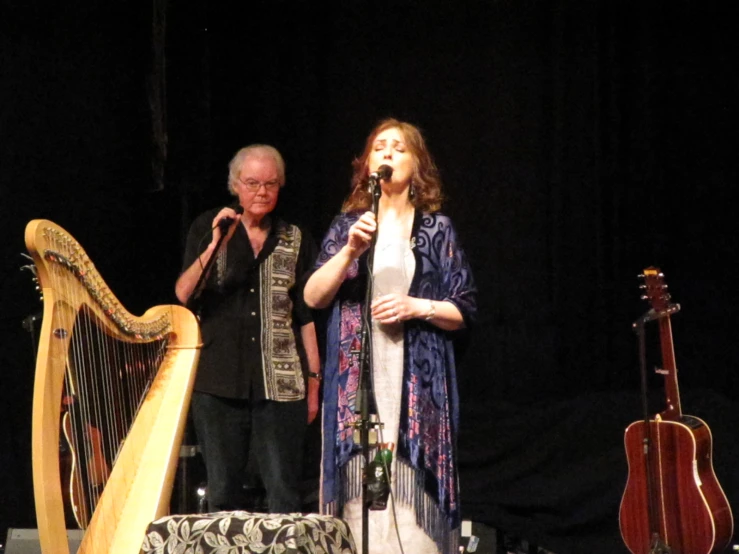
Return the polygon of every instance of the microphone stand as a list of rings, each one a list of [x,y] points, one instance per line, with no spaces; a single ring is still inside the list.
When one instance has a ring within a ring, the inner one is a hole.
[[[191,295],[186,304],[187,308],[194,312],[198,319],[200,319],[200,313],[202,306],[200,302],[200,297],[204,289],[208,278],[218,254],[227,234],[228,228],[231,223],[228,219],[221,219],[218,224],[221,234],[211,256],[205,265],[198,281]],[[224,221],[229,224],[223,224]]]
[[[369,511],[368,488],[368,470],[370,462],[370,451],[369,438],[371,428],[383,423],[370,421],[370,398],[375,397],[372,389],[371,368],[372,353],[371,328],[370,322],[371,310],[370,306],[373,294],[373,284],[372,275],[374,255],[378,227],[371,239],[367,257],[368,274],[362,315],[360,357],[359,355],[360,374],[355,412],[360,414],[359,421],[353,426],[359,428],[361,448],[364,461],[362,477],[362,554],[369,554],[369,536],[368,527]],[[370,184],[372,196],[372,210],[377,218],[381,188],[376,178],[370,177]]]
[[[227,234],[228,229],[232,222],[229,218],[219,220],[218,226],[221,233],[211,256],[206,263],[193,291],[186,303],[186,307],[192,311],[200,321],[201,317],[202,304],[200,298],[214,263]],[[187,466],[188,464],[188,458],[195,456],[198,448],[197,445],[181,445],[179,455],[178,472],[180,480],[180,492],[179,503],[182,508],[186,503],[186,492],[189,487]],[[202,508],[199,505],[198,509],[202,512]],[[204,500],[204,496],[202,496],[200,501]]]

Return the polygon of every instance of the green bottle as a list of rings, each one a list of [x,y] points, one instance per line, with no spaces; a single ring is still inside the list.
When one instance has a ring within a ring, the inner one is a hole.
[[[384,510],[387,506],[387,501],[390,493],[392,454],[394,443],[381,443],[378,447],[374,459],[369,465],[367,473],[368,482],[367,489],[367,493],[370,510]]]

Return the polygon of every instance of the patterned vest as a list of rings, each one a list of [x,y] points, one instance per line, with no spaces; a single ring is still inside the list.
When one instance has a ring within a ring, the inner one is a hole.
[[[260,273],[262,329],[262,363],[266,397],[271,400],[282,401],[301,400],[305,395],[305,387],[292,324],[293,303],[287,291],[295,284],[296,278],[295,273],[302,236],[298,227],[280,222],[277,232],[278,242],[274,250],[261,266]]]

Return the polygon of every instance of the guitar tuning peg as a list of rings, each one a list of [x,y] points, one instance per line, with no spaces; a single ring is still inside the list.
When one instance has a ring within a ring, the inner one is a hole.
[[[640,284],[639,287],[639,289],[645,289],[647,288],[646,285],[647,284]]]
[[[646,295],[641,295],[640,299],[643,300],[647,300],[648,298],[648,296]]]

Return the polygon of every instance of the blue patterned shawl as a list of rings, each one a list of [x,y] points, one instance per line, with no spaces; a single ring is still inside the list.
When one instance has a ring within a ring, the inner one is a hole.
[[[442,551],[447,551],[454,530],[459,526],[458,482],[455,455],[459,416],[455,361],[452,340],[454,335],[419,319],[404,322],[404,368],[402,400],[397,450],[398,470],[398,501],[414,507],[418,522],[437,543]],[[328,321],[324,382],[321,507],[324,512],[339,515],[345,502],[361,494],[361,482],[355,482],[356,471],[347,471],[350,465],[356,469],[362,446],[354,443],[349,423],[359,418],[354,412],[359,376],[359,346],[361,326],[361,309],[366,286],[366,254],[351,267],[334,301]],[[417,264],[409,292],[410,296],[450,302],[458,306],[468,328],[476,317],[476,289],[470,268],[449,218],[439,213],[423,214],[416,212],[410,244]],[[322,266],[346,244],[350,227],[359,217],[360,213],[348,213],[335,218],[322,244],[316,267]]]

